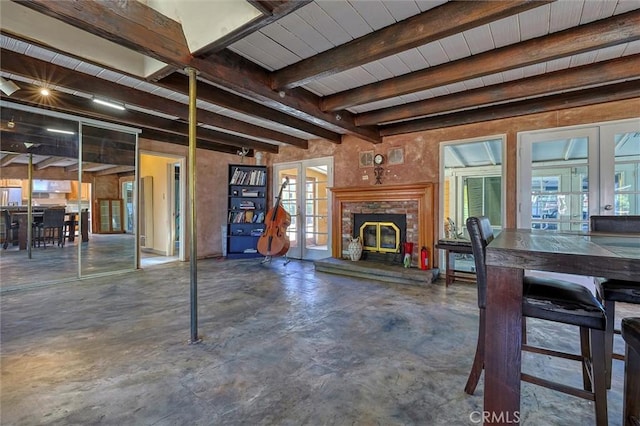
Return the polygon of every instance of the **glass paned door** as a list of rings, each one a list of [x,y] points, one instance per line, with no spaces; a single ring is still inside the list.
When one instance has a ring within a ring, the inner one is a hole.
[[[290,241],[290,248],[287,255],[292,258],[310,260],[330,257],[331,253],[330,237],[328,188],[332,183],[332,158],[322,158],[283,165],[275,165],[274,193],[276,194],[285,178],[289,177],[289,183],[283,190],[281,204],[291,216],[291,223],[287,230]]]
[[[606,169],[613,169],[613,173],[603,174],[603,189],[600,195],[600,202],[601,214],[626,215],[640,215],[640,119],[622,124],[602,126],[601,136],[605,143],[601,144],[601,162]]]
[[[521,135],[520,159],[519,163],[520,181],[518,227],[553,230],[588,230],[590,215],[621,215],[638,214],[640,189],[638,173],[640,161],[640,119],[595,126],[525,134]]]
[[[596,128],[581,128],[528,134],[522,135],[522,146],[520,152],[520,209],[518,217],[518,227],[548,230],[587,230],[589,218],[597,209],[592,201],[597,194],[598,165],[597,161],[598,133]]]

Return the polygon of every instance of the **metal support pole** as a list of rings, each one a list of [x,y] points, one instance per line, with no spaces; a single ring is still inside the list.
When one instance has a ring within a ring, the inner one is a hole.
[[[196,70],[190,67],[186,69],[189,76],[189,147],[188,155],[189,171],[188,186],[189,184],[189,193],[190,221],[189,225],[190,245],[190,298],[191,324],[190,343],[192,344],[202,342],[198,335],[197,294],[197,257],[196,210],[196,129],[197,122],[196,93]]]
[[[33,177],[33,160],[32,155],[33,154],[29,153],[28,159],[28,199],[27,224],[27,248],[28,258],[31,259],[32,257],[32,241],[33,235],[32,230],[33,226],[32,207]]]

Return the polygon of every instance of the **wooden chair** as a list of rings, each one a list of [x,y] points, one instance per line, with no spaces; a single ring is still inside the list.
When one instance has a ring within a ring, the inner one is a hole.
[[[623,318],[621,324],[621,333],[626,343],[626,357],[624,387],[624,396],[623,415],[622,426],[640,426],[640,317],[636,318]]]
[[[615,328],[615,302],[622,302],[640,305],[640,283],[636,281],[614,280],[601,280],[599,285],[602,298],[604,299],[605,311],[608,320],[605,335],[605,353],[607,361],[607,388],[611,388],[612,359],[624,360],[624,355],[613,351],[614,339],[614,334],[620,334],[620,330]],[[640,216],[594,216],[590,216],[590,227],[592,232],[618,233],[623,234],[635,233],[640,234]]]
[[[582,285],[560,280],[526,276],[523,283],[523,324],[527,317],[553,321],[580,327],[581,355],[572,354],[534,346],[523,343],[522,349],[532,352],[581,362],[582,366],[584,390],[521,372],[521,380],[586,399],[594,401],[595,409],[596,425],[600,426],[607,425],[607,400],[605,366],[604,335],[606,324],[606,319],[603,306],[591,291]],[[486,246],[493,240],[493,233],[488,217],[471,217],[466,220],[471,241],[476,268],[478,296],[478,305],[480,309],[478,342],[472,368],[465,387],[465,393],[473,394],[484,368],[485,340],[485,315],[487,280],[487,271],[485,261]]]

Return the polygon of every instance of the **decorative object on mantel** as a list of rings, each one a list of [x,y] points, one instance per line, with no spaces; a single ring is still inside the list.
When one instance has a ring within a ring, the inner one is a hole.
[[[381,154],[376,154],[373,159],[375,166],[374,170],[375,178],[376,179],[375,184],[382,184],[382,179],[384,171],[384,167],[383,169],[382,165],[384,162],[384,156]]]
[[[360,240],[360,237],[354,237],[356,238],[351,237],[350,242],[348,246],[348,250],[350,258],[353,261],[357,261],[361,259],[363,249],[362,244]]]

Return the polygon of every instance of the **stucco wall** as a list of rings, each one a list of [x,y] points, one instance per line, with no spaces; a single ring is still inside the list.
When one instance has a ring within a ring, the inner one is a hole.
[[[381,144],[374,144],[352,137],[346,137],[342,144],[336,144],[326,141],[310,141],[308,150],[291,147],[281,147],[279,154],[267,154],[267,165],[324,156],[334,156],[334,187],[374,185],[373,167],[359,168],[359,152],[372,150],[387,156],[389,149],[396,147],[404,147],[404,165],[386,165],[382,186],[426,182],[439,182],[439,146],[441,142],[469,139],[495,135],[506,135],[507,147],[503,157],[505,161],[507,173],[506,227],[514,227],[516,223],[516,153],[518,132],[569,126],[640,117],[640,98],[623,101],[524,116],[401,135],[386,137]],[[365,174],[371,175],[367,180],[362,180]]]

